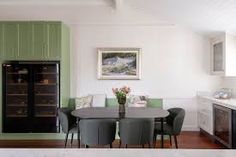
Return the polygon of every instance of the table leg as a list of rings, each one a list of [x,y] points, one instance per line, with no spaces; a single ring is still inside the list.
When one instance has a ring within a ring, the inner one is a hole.
[[[163,133],[164,135],[163,124],[163,118],[161,118],[161,148],[164,148],[164,140],[163,137],[164,139],[163,135],[164,137]]]
[[[78,131],[77,134],[78,148],[80,148],[80,135],[79,124],[79,120],[81,119],[77,118],[77,127]]]

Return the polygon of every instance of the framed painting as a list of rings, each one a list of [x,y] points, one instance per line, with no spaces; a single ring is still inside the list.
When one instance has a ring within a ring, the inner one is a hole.
[[[121,79],[125,80],[132,79],[140,79],[141,77],[141,49],[139,48],[99,48],[97,49],[98,53],[98,79],[117,79],[117,80]]]

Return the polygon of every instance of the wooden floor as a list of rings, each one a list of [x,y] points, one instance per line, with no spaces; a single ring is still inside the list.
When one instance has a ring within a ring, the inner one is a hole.
[[[224,148],[223,146],[217,143],[213,142],[207,137],[199,132],[182,132],[182,133],[178,138],[179,149],[180,148],[189,149],[219,149]],[[64,146],[64,141],[60,140],[23,140],[25,141],[19,140],[0,140],[0,148],[63,148]],[[174,147],[174,143],[172,139],[173,144],[171,147],[168,139],[165,142],[165,148],[169,148]],[[119,140],[115,140],[117,141],[114,141],[113,146],[114,148],[118,148],[119,144]],[[74,140],[74,142],[72,148],[78,148],[77,147],[77,140]],[[160,141],[157,141],[156,146],[156,148],[160,148]],[[129,146],[129,148],[139,148],[134,146],[133,146]],[[69,141],[67,147],[71,148]]]

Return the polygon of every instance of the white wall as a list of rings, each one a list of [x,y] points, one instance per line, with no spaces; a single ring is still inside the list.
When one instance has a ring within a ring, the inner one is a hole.
[[[185,127],[189,130],[195,130],[197,127],[197,116],[195,98],[197,91],[205,91],[214,90],[220,84],[220,77],[209,75],[210,60],[209,45],[208,40],[201,36],[192,32],[193,31],[176,26],[153,26],[131,25],[71,25],[72,43],[71,65],[72,69],[71,74],[71,90],[72,96],[82,96],[91,93],[106,93],[109,97],[113,97],[111,89],[112,87],[117,86],[127,85],[131,87],[133,93],[142,93],[147,94],[151,97],[164,98],[164,107],[167,108],[174,106],[184,107],[187,111],[185,123]],[[96,48],[98,47],[137,47],[142,48],[142,80],[97,80],[97,57]]]

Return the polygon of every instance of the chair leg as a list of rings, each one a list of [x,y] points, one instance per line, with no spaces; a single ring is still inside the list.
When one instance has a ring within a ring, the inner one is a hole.
[[[125,148],[128,148],[128,145],[126,143]]]
[[[121,139],[119,142],[119,148],[121,148]]]
[[[157,134],[154,134],[153,143],[153,148],[156,148],[156,140]]]
[[[177,136],[175,134],[174,139],[176,148],[178,149],[178,147]]]
[[[89,146],[87,145],[85,145],[85,148],[89,148]]]
[[[64,148],[66,148],[68,137],[69,133],[66,133],[65,139],[65,143]]]
[[[74,134],[72,132],[71,137],[71,148],[73,144],[73,136]]]
[[[112,143],[110,143],[110,148],[113,148]]]
[[[172,136],[170,135],[169,134],[170,144],[172,147]]]

